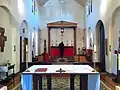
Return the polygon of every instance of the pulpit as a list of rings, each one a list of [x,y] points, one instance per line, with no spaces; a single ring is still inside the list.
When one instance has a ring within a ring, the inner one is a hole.
[[[74,46],[64,46],[64,57],[73,57],[74,55]],[[51,46],[51,54],[50,52],[51,57],[59,57],[60,55],[60,50],[58,46]]]

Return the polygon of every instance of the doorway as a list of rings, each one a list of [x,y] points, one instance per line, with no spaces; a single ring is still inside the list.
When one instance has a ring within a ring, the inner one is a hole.
[[[22,23],[21,22],[20,35],[20,70],[21,72],[25,70],[27,67],[26,68],[26,63],[28,60],[28,25],[26,21],[24,19]]]
[[[96,47],[97,51],[96,49],[98,55],[98,59],[100,62],[100,70],[101,72],[105,72],[105,36],[104,25],[102,21],[100,20],[99,20],[96,25]]]
[[[24,53],[23,51],[24,55],[23,57],[24,57],[23,61],[24,60],[23,62],[26,62],[27,60],[27,50],[28,42],[28,38],[24,38],[24,51],[23,49]]]
[[[22,37],[20,37],[20,71],[22,71]]]

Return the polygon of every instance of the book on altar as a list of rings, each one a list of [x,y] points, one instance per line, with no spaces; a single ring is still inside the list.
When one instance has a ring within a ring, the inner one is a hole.
[[[47,70],[47,68],[38,68],[34,71],[37,72],[46,72]]]

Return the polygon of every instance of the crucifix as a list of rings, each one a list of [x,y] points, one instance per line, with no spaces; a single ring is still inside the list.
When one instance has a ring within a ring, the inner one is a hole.
[[[7,37],[5,35],[4,37],[5,29],[0,27],[0,51],[3,52],[4,52],[5,42],[6,40],[7,42]]]

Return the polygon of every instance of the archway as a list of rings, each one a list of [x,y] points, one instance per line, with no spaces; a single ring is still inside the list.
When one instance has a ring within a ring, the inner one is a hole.
[[[25,66],[26,68],[26,63],[28,59],[28,25],[26,20],[23,20],[21,24],[20,31],[20,71],[24,71],[26,69]]]
[[[112,25],[111,36],[111,40],[113,48],[112,51],[113,51],[112,58],[112,63],[111,61],[112,65],[111,68],[112,66],[112,73],[116,74],[117,76],[119,71],[120,74],[120,66],[119,68],[120,65],[117,60],[117,56],[118,55],[114,54],[114,51],[119,49],[120,47],[119,43],[120,45],[119,41],[120,33],[120,6],[116,8],[113,13],[112,18],[112,23],[111,27]]]
[[[9,61],[9,63],[15,64],[16,62],[15,61],[17,57],[16,56],[16,52],[14,52],[13,48],[14,50],[13,45],[16,45],[15,39],[12,37],[15,36],[16,32],[13,36],[13,32],[17,30],[13,29],[13,23],[11,22],[13,22],[12,18],[13,18],[11,13],[9,9],[5,6],[4,5],[0,5],[0,13],[1,11],[0,15],[1,19],[0,17],[0,27],[4,28],[5,32],[4,35],[7,36],[7,41],[5,43],[4,52],[1,53],[3,54],[0,53],[1,54],[0,57],[1,58],[0,63],[6,63],[8,59]]]
[[[100,60],[100,68],[101,72],[104,72],[105,70],[105,45],[104,40],[105,42],[105,36],[104,25],[102,21],[100,20],[99,20],[96,25],[96,51],[98,55],[98,58],[96,59]]]

